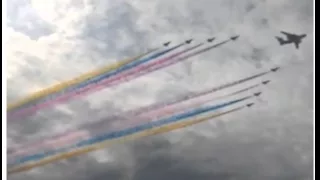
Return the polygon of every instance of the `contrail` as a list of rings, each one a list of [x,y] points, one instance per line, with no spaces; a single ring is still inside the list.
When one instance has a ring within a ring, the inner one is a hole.
[[[128,116],[137,115],[142,113],[146,111],[148,111],[159,108],[160,107],[165,106],[183,101],[186,99],[190,99],[197,98],[197,97],[212,93],[212,92],[216,92],[221,90],[227,88],[246,82],[263,76],[275,71],[272,70],[275,68],[256,74],[239,80],[223,84],[223,85],[205,90],[201,92],[193,93],[188,94],[190,95],[180,97],[172,101],[162,102],[163,103],[158,103],[144,107],[126,112],[127,117]]]
[[[104,148],[113,144],[118,143],[122,143],[128,141],[137,139],[148,136],[155,135],[168,132],[185,127],[198,123],[210,120],[211,119],[234,112],[242,110],[245,106],[240,107],[232,109],[224,112],[206,116],[206,117],[199,118],[183,123],[184,122],[179,122],[165,126],[158,127],[150,129],[128,136],[123,137],[118,139],[108,140],[95,144],[81,148],[75,149],[75,150],[51,156],[40,161],[32,162],[15,167],[9,169],[8,171],[8,175],[16,173],[30,170],[34,168],[48,164],[57,161],[69,158],[87,153]]]
[[[47,88],[41,90],[31,94],[28,96],[16,102],[12,103],[7,106],[7,111],[9,111],[19,107],[31,101],[33,101],[46,96],[49,94],[57,92],[67,87],[81,82],[89,79],[102,73],[116,69],[124,65],[155,51],[156,50],[151,50],[147,52],[137,56],[125,59],[110,65],[105,66],[100,68],[83,74],[77,77],[70,80],[64,81]]]
[[[187,96],[183,96],[172,101],[157,103],[140,108],[123,112],[123,114],[120,118],[127,116],[130,117],[134,116],[138,116],[146,112],[154,111],[154,110],[182,102],[186,100],[189,100],[221,90],[227,88],[246,82],[263,76],[266,75],[271,72],[274,72],[273,69],[252,75],[252,76],[247,77],[221,85],[220,86],[211,88],[207,90],[196,93],[191,93],[191,94]],[[71,139],[80,137],[84,135],[82,131],[82,135],[74,131],[85,128],[89,128],[93,125],[90,123],[91,124],[86,124],[81,126],[75,130],[61,133],[60,135],[51,137],[48,137],[49,139],[60,138],[64,136],[68,136]],[[23,151],[27,150],[25,146],[27,146],[38,147],[39,143],[43,143],[44,139],[36,142],[29,144],[17,147]],[[119,117],[120,116],[115,115],[111,115],[106,118],[107,120],[114,119],[119,119]],[[266,84],[270,81],[263,81],[262,84]],[[96,123],[99,127],[100,122]],[[101,122],[105,122],[105,119],[104,121]],[[75,133],[77,134],[72,134]]]
[[[137,68],[132,72],[130,71],[115,77],[108,79],[105,80],[97,84],[92,84],[78,91],[67,94],[63,96],[63,95],[52,101],[37,105],[33,107],[23,109],[23,110],[9,114],[8,116],[11,117],[15,115],[19,115],[27,113],[32,113],[38,110],[55,104],[59,104],[64,102],[72,98],[85,95],[105,88],[116,84],[112,84],[113,81],[119,80],[127,78],[126,76],[136,73],[146,68],[148,68],[165,62],[168,61],[174,57],[179,55],[196,48],[199,46],[203,45],[203,43],[197,45],[187,49],[183,52],[177,53],[173,55],[155,62],[148,64],[144,66],[142,65]],[[231,40],[235,40],[231,37],[230,39],[214,45],[203,49],[196,52],[188,55],[173,62],[169,62],[165,67],[194,56],[201,53],[205,52],[209,50],[217,47],[226,43]],[[153,70],[154,71],[161,68],[162,67],[159,67]],[[108,86],[109,82],[111,84]]]
[[[216,48],[230,41],[231,40],[227,40],[225,41],[214,45],[200,50],[185,56],[175,59],[174,59],[171,61],[165,61],[159,62],[158,60],[158,63],[154,65],[136,72],[138,74],[129,74],[122,77],[117,81],[111,83],[108,87],[113,86],[126,82],[152,72],[163,69],[164,68],[177,63],[181,61],[186,60],[201,53],[208,51],[214,48]]]
[[[53,105],[62,103],[72,98],[85,95],[105,88],[104,85],[117,80],[122,77],[122,74],[118,75],[120,76],[116,76],[103,80],[97,84],[91,84],[81,89],[65,94],[62,95],[53,100],[42,103],[17,111],[8,114],[9,118],[13,116],[20,115],[27,113],[32,113],[40,109],[51,106]],[[159,60],[159,61],[168,60],[172,58],[192,50],[200,46],[201,45],[197,45],[187,49],[174,54],[168,57]],[[139,67],[133,72],[135,72],[140,69]],[[150,63],[153,64],[157,64],[157,62],[153,62],[155,63]],[[130,70],[128,71],[132,73]],[[143,64],[142,67],[144,67]]]
[[[183,120],[183,119],[187,118],[219,109],[238,103],[253,97],[254,96],[248,96],[241,98],[223,103],[216,105],[214,105],[203,107],[189,111],[184,112],[176,115],[174,115],[168,118],[164,118],[156,121],[149,122],[144,124],[129,128],[118,131],[111,132],[96,136],[95,137],[80,141],[74,145],[65,147],[66,148],[60,148],[42,153],[34,154],[17,160],[16,163],[25,163],[29,161],[33,161],[42,159],[48,156],[51,156],[69,149],[73,147],[74,148],[80,148],[84,146],[91,145],[102,141],[107,140],[118,138],[125,136],[131,135],[140,131],[141,131],[171,123]]]
[[[59,135],[46,138],[42,140],[29,144],[24,145],[13,149],[14,153],[7,155],[11,158],[16,158],[20,155],[24,155],[27,153],[35,152],[41,148],[46,148],[54,146],[55,147],[59,147],[63,144],[74,142],[80,139],[87,138],[94,135],[101,133],[101,131],[105,131],[109,129],[116,130],[120,128],[127,128],[137,123],[145,122],[178,112],[183,110],[192,108],[208,102],[220,99],[238,94],[249,90],[257,87],[264,83],[259,83],[228,94],[216,97],[203,100],[199,100],[189,105],[181,106],[177,103],[183,103],[187,102],[193,99],[185,99],[184,101],[158,108],[159,109],[148,111],[136,116],[131,116],[134,120],[122,121],[119,119],[114,119],[114,124],[107,120],[104,120],[102,123],[100,122],[88,124],[73,130],[62,133],[59,133]],[[95,132],[94,134],[88,134],[88,128]],[[109,126],[106,130],[105,126]]]
[[[65,93],[70,92],[77,89],[87,85],[95,81],[100,78],[101,79],[102,77],[114,75],[123,71],[134,67],[140,64],[154,59],[163,55],[180,47],[184,45],[184,43],[175,46],[171,48],[163,50],[159,52],[149,56],[142,58],[143,57],[155,51],[156,50],[152,50],[138,57],[139,58],[130,59],[130,61],[124,64],[119,64],[121,65],[116,66],[116,68],[109,69],[102,71],[98,74],[97,73],[82,81],[78,81],[77,83],[73,83],[60,89],[53,92],[47,94],[30,102],[23,107],[21,108],[26,108],[29,106],[37,104],[54,98]]]
[[[42,103],[60,96],[67,93],[71,92],[75,90],[83,88],[93,83],[96,83],[106,78],[108,78],[118,74],[124,71],[135,67],[141,64],[155,59],[172,51],[184,45],[185,45],[185,43],[181,43],[171,48],[163,50],[159,52],[149,56],[147,56],[143,58],[137,59],[126,64],[118,68],[111,71],[105,72],[96,76],[94,76],[91,78],[85,81],[79,83],[72,86],[67,87],[58,92],[57,92],[32,103],[31,105]]]

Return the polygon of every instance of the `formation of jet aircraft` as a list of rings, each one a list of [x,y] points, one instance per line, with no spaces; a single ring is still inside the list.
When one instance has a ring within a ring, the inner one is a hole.
[[[283,37],[275,36],[275,37],[278,41],[281,46],[288,44],[294,44],[297,50],[298,48],[299,50],[300,44],[302,41],[307,35],[305,34],[297,35],[299,34],[290,33],[283,31],[279,31],[286,36],[286,39],[281,38]],[[212,38],[207,39],[207,42],[213,42],[216,38],[214,37]],[[231,40],[237,40],[239,37],[239,35],[231,37]],[[193,40],[194,39],[190,39],[185,41],[186,44],[190,44]],[[169,46],[171,42],[172,41],[169,41],[163,44],[165,46]]]

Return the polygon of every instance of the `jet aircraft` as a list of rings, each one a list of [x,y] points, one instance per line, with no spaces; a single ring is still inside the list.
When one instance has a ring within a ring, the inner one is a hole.
[[[261,95],[261,92],[256,92],[258,93],[254,93],[254,96],[258,96],[257,97]]]
[[[294,43],[294,44],[297,50],[298,48],[299,50],[299,46],[303,38],[304,38],[308,35],[305,34],[299,35],[286,32],[282,31],[280,32],[285,35],[287,38],[285,41],[283,38],[276,36],[276,38],[282,47],[282,45],[284,45]]]
[[[235,36],[234,36],[230,38],[230,39],[234,41],[238,39],[239,37],[239,35]]]
[[[251,103],[247,104],[247,107],[250,107],[254,105],[254,103]]]
[[[277,70],[281,68],[279,67],[275,67],[277,68],[272,68],[271,71],[274,72],[279,71]]]
[[[172,41],[169,41],[163,44],[164,46],[168,46],[171,42]]]
[[[269,80],[265,80],[267,81],[263,81],[262,84],[264,84],[264,85],[269,83],[271,81]]]
[[[206,41],[211,42],[215,40],[215,38],[210,38]]]
[[[186,40],[185,43],[190,44],[191,43],[193,39],[188,39],[190,40]]]

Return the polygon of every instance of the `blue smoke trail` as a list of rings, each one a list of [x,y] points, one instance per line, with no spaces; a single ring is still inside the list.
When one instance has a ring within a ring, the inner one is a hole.
[[[38,103],[44,102],[62,94],[73,91],[74,90],[82,88],[92,83],[95,83],[112,76],[122,72],[131,68],[133,68],[143,63],[145,63],[163,55],[172,51],[184,45],[184,42],[180,44],[175,46],[171,48],[164,50],[161,51],[152,55],[129,63],[124,65],[119,68],[102,74],[75,85],[68,87],[65,88],[60,91],[50,94],[42,98],[32,101],[20,108],[18,109],[21,109],[35,104]]]
[[[46,157],[54,155],[67,150],[71,148],[80,148],[84,146],[89,145],[103,141],[122,137],[126,136],[131,135],[138,132],[156,127],[170,123],[180,121],[186,118],[189,118],[193,116],[226,107],[239,102],[243,101],[252,97],[253,96],[248,96],[243,98],[242,98],[224,103],[218,105],[214,105],[196,109],[166,118],[165,118],[140,125],[122,130],[101,135],[99,135],[89,139],[81,141],[73,145],[67,147],[36,154],[30,155],[20,159],[16,160],[14,164],[23,163],[27,162],[28,161],[34,161],[39,160]]]

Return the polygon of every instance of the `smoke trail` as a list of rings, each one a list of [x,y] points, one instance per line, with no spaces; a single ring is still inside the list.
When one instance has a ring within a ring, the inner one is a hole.
[[[239,80],[224,84],[220,86],[212,88],[209,89],[201,92],[195,93],[190,93],[189,95],[180,97],[172,101],[162,102],[163,103],[158,103],[140,108],[139,109],[131,110],[127,112],[126,113],[127,116],[137,115],[142,113],[146,111],[150,111],[161,107],[163,106],[167,106],[173,104],[184,101],[184,100],[189,99],[197,98],[197,97],[212,93],[212,92],[216,92],[221,90],[227,88],[246,82],[263,76],[268,74],[273,71],[271,70],[263,72],[244,78]]]
[[[129,120],[129,122],[127,123],[123,121],[117,121],[113,124],[108,124],[108,126],[114,130],[116,130],[120,128],[127,128],[131,125],[135,125],[134,124],[143,122],[156,120],[161,117],[164,117],[179,113],[188,109],[192,109],[203,104],[217,100],[239,94],[241,93],[257,87],[261,84],[259,83],[234,92],[223,95],[216,97],[210,97],[202,99],[186,99],[185,101],[174,104],[169,105],[155,110],[148,111],[136,116],[133,120]],[[184,104],[188,102],[189,101],[191,101],[190,104]],[[96,132],[96,129],[91,130]]]
[[[164,118],[156,121],[154,121],[134,127],[127,129],[109,133],[95,137],[95,138],[90,139],[77,143],[76,147],[78,148],[84,146],[103,141],[109,139],[119,138],[120,137],[129,135],[151,128],[163,125],[169,123],[171,123],[183,120],[183,119],[187,118],[211,111],[213,111],[222,108],[241,102],[250,98],[252,98],[252,96],[248,96],[243,98],[242,98],[231,101],[217,105],[213,105],[196,109],[186,112],[172,116],[168,118]]]
[[[220,99],[232,96],[249,90],[257,87],[262,83],[260,83],[242,89],[235,92],[230,93],[216,97],[205,99],[198,100],[197,102],[192,102],[192,104],[177,106],[180,104],[173,104],[154,110],[147,112],[132,118],[134,118],[133,120],[129,120],[129,122],[125,121],[121,121],[121,119],[115,119],[114,123],[107,121],[102,122],[104,123],[97,123],[93,126],[89,127],[85,128],[85,126],[81,128],[81,127],[76,130],[71,131],[40,141],[36,143],[30,144],[23,147],[19,147],[13,154],[9,155],[10,159],[17,158],[18,155],[26,155],[24,154],[35,152],[36,150],[40,151],[40,148],[46,148],[54,146],[55,147],[59,147],[67,143],[71,143],[76,141],[80,139],[87,138],[109,130],[119,130],[122,128],[128,128],[132,125],[143,122],[147,122],[153,120],[176,113],[180,112],[183,110],[194,108],[200,105],[211,101]],[[189,99],[185,99],[187,100],[179,103],[184,103],[189,101]],[[89,134],[88,131],[90,128],[93,133]]]
[[[117,68],[131,62],[144,56],[155,51],[157,49],[154,49],[142,54],[135,57],[128,58],[119,62],[99,68],[99,69],[88,72],[70,80],[64,81],[47,88],[41,90],[31,94],[24,98],[16,102],[12,103],[7,106],[7,111],[9,111],[19,107],[28,103],[35,100],[39,99],[48,95],[48,94],[57,92],[67,87],[81,82],[91,78],[107,71],[109,71]]]
[[[103,80],[100,83],[96,84],[91,84],[83,88],[73,92],[65,94],[51,101],[46,102],[44,103],[38,104],[34,106],[23,109],[19,111],[13,112],[8,114],[8,118],[17,115],[21,115],[27,113],[33,113],[40,109],[51,106],[53,105],[62,103],[72,98],[85,95],[89,93],[97,91],[105,88],[104,85],[117,80],[122,77],[121,73],[120,76],[115,76],[109,79]],[[159,61],[170,60],[170,59],[175,57],[192,50],[198,47],[203,44],[199,44],[199,45],[194,46],[185,50],[181,51],[170,56],[159,60]],[[138,68],[132,70],[136,70],[133,73],[141,69],[140,65]],[[155,63],[150,63],[153,64],[157,64],[157,62],[153,62]],[[146,67],[144,66],[142,65],[142,67]],[[132,73],[131,71],[128,72]]]
[[[58,104],[66,101],[74,97],[81,96],[88,94],[88,93],[104,89],[107,84],[117,80],[123,80],[128,81],[126,76],[131,75],[140,71],[146,68],[152,67],[152,66],[164,63],[164,62],[168,61],[175,56],[177,56],[200,46],[204,44],[202,43],[198,45],[190,48],[179,54],[177,53],[173,55],[150,64],[145,66],[140,66],[137,68],[132,72],[130,71],[121,76],[116,76],[112,78],[106,80],[99,83],[94,86],[94,84],[88,86],[75,92],[68,94],[64,96],[63,95],[52,101],[47,102],[39,105],[37,105],[34,107],[27,108],[20,111],[9,114],[8,116],[11,117],[14,115],[19,115],[30,112],[31,114],[39,109],[50,106],[54,104]],[[173,62],[169,62],[169,63],[162,67],[157,67],[154,71],[162,68],[176,63],[199,54],[205,52],[222,45],[226,43],[232,39],[230,39],[214,45],[198,51],[182,58],[180,58]],[[112,86],[116,84],[111,84]]]
[[[72,151],[59,154],[49,157],[40,161],[32,162],[15,167],[9,169],[8,172],[9,175],[15,173],[26,171],[41,166],[51,163],[55,161],[61,160],[69,158],[87,153],[104,148],[109,145],[111,145],[115,143],[120,143],[148,136],[164,133],[185,127],[191,125],[212,119],[212,118],[216,118],[223,115],[238,111],[244,108],[245,106],[237,108],[236,108],[220,113],[206,116],[206,117],[194,119],[194,120],[189,122],[194,122],[192,123],[185,124],[177,123],[171,124],[168,126],[163,126],[146,130],[132,135],[123,137],[124,138],[115,139],[110,141],[106,141],[88,146],[82,148],[76,149]]]
[[[150,56],[148,56],[144,58],[131,61],[121,66],[116,69],[112,69],[111,71],[104,72],[97,75],[98,76],[93,76],[85,81],[80,82],[76,84],[72,85],[54,93],[48,95],[48,96],[28,104],[28,106],[34,105],[48,101],[67,93],[83,88],[93,83],[97,83],[100,81],[118,74],[124,71],[135,67],[143,63],[145,63],[170,52],[186,44],[182,43],[180,44],[175,46],[171,48],[163,50],[157,53]]]
[[[207,90],[196,93],[191,93],[191,94],[187,96],[183,96],[172,101],[157,103],[140,108],[128,111],[123,113],[122,117],[126,117],[125,116],[129,117],[138,116],[146,112],[154,111],[154,110],[162,108],[185,101],[186,100],[191,100],[195,98],[225,89],[254,79],[257,78],[261,77],[273,71],[271,70],[267,71],[266,71],[247,77],[221,85],[220,86],[211,88]],[[79,127],[70,132],[71,131],[64,132],[57,136],[53,136],[49,137],[48,138],[52,139],[61,137],[77,131],[77,130],[87,128],[91,128],[98,127],[102,125],[100,122],[105,123],[106,120],[99,122],[94,125],[90,124],[86,124]],[[40,145],[38,144],[42,144],[44,140],[42,140],[26,145],[17,147],[23,151],[28,151],[25,146],[31,146],[36,148]],[[107,120],[114,119],[116,120],[120,117],[113,115],[110,116],[106,118]],[[82,136],[76,136],[79,138]]]
[[[141,67],[141,71],[134,72],[139,74],[133,74],[135,73],[129,74],[124,75],[126,76],[121,77],[121,79],[113,83],[111,81],[111,83],[104,86],[100,85],[99,89],[102,89],[106,87],[109,87],[117,85],[121,83],[128,82],[128,81],[146,74],[154,71],[159,70],[170,65],[172,65],[179,62],[187,59],[194,56],[199,54],[210,50],[214,48],[216,48],[226,43],[231,40],[227,40],[222,42],[208,47],[200,50],[188,55],[184,56],[180,58],[175,59],[171,61],[168,61],[170,60],[159,62],[158,60],[157,63],[153,66],[149,66],[146,68],[142,69]],[[145,69],[147,70],[143,71]],[[152,68],[148,68],[150,67]],[[79,93],[81,93],[80,91]],[[131,75],[133,76],[130,76]]]
[[[247,96],[242,98],[231,101],[216,105],[213,105],[196,109],[179,114],[172,116],[168,118],[164,118],[159,120],[143,124],[130,128],[122,130],[104,134],[91,138],[84,140],[79,142],[74,145],[69,146],[55,150],[49,151],[28,156],[17,160],[16,163],[25,163],[25,162],[38,160],[54,155],[58,153],[61,153],[72,148],[80,148],[84,146],[91,145],[95,143],[98,143],[107,140],[118,138],[125,136],[131,135],[141,131],[171,123],[180,121],[186,118],[188,118],[204,113],[212,111],[232,105],[241,102],[250,98],[252,98],[252,96]]]
[[[181,61],[186,60],[191,57],[195,56],[201,53],[208,51],[212,49],[220,46],[226,43],[231,40],[227,40],[218,44],[208,47],[185,56],[175,59],[174,59],[171,61],[167,61],[159,62],[153,66],[148,66],[148,67],[136,72],[138,74],[130,73],[125,75],[118,80],[118,81],[112,82],[109,84],[105,86],[110,87],[127,82],[131,80],[139,77],[146,74],[157,71],[169,66],[177,63]],[[148,68],[150,69],[147,69]]]

